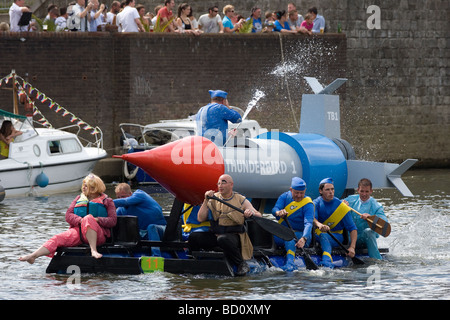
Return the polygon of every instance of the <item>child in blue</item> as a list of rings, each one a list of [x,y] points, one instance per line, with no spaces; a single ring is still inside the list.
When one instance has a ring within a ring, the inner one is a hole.
[[[287,219],[294,230],[296,235],[299,240],[297,241],[293,240],[285,241],[275,236],[274,239],[277,245],[286,249],[286,262],[283,269],[287,271],[292,271],[296,268],[294,263],[296,247],[309,247],[311,240],[311,234],[314,217],[314,206],[310,197],[305,197],[306,188],[306,184],[304,180],[298,177],[294,177],[292,180],[290,190],[282,194],[278,199],[272,211],[272,213],[277,219],[279,223],[288,226],[285,220]]]

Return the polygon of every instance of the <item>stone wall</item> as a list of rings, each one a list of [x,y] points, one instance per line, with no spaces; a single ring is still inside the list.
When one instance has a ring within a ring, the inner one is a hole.
[[[113,35],[107,34],[71,35],[28,35],[23,37],[7,34],[0,35],[2,54],[0,61],[0,75],[7,74],[13,66],[21,74],[28,73],[31,82],[82,117],[93,117],[105,132],[107,148],[112,152],[117,143],[117,124],[124,121],[148,123],[162,119],[183,117],[208,102],[207,89],[221,88],[229,91],[232,104],[245,108],[256,88],[267,93],[258,110],[249,115],[268,128],[296,131],[302,93],[311,93],[302,76],[316,76],[324,85],[339,77],[346,77],[350,80],[338,92],[341,96],[342,136],[354,146],[358,157],[370,160],[384,160],[400,162],[406,158],[420,158],[419,166],[449,166],[450,150],[446,144],[450,131],[449,119],[450,107],[449,72],[449,2],[444,0],[420,1],[398,1],[324,0],[316,5],[327,21],[326,35],[317,37],[268,35],[204,35],[197,37],[182,35]],[[248,13],[255,4],[264,10],[284,8],[285,1],[241,1],[233,3],[237,12]],[[374,12],[366,9],[375,4],[380,10],[380,29],[369,29]],[[190,1],[197,16],[210,5],[210,1]],[[294,1],[303,14],[315,1]],[[139,1],[152,8],[160,1]],[[343,34],[335,34],[338,23],[342,26]],[[216,1],[220,9],[230,1]],[[3,93],[0,98],[3,106],[8,101]]]

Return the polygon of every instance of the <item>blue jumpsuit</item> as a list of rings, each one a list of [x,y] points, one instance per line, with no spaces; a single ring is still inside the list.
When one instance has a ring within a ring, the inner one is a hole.
[[[298,239],[305,236],[306,240],[305,247],[310,245],[312,235],[311,234],[314,216],[314,206],[310,198],[309,197],[304,201],[310,200],[304,205],[296,210],[292,207],[293,212],[289,214],[290,210],[286,207],[291,204],[295,206],[299,202],[294,202],[291,191],[287,191],[280,196],[272,210],[272,214],[279,220],[281,218],[276,216],[276,212],[285,208],[288,213],[288,219]],[[278,246],[286,248],[286,262],[285,269],[290,270],[294,268],[294,263],[296,247],[295,246],[296,240],[285,241],[275,236],[274,237],[275,242]],[[281,224],[287,226],[286,222],[283,220]]]
[[[242,121],[240,114],[237,111],[230,109],[224,105],[216,103],[210,103],[199,110],[196,116],[197,126],[197,135],[203,136],[209,139],[217,145],[222,146],[225,144],[227,136],[228,126],[228,121],[234,123],[238,123]]]
[[[357,248],[367,248],[370,257],[376,259],[382,259],[378,249],[377,243],[376,239],[380,236],[377,233],[369,228],[367,222],[361,218],[358,214],[352,211],[351,214],[357,228],[358,236],[356,244]],[[383,209],[382,205],[377,202],[372,196],[366,202],[362,202],[359,195],[352,195],[344,199],[349,202],[349,206],[356,210],[360,213],[367,213],[370,215],[375,215],[384,220],[388,221]]]
[[[130,197],[124,198],[114,199],[114,203],[117,209],[117,215],[130,215],[138,217],[138,223],[141,235],[142,238],[154,241],[158,241],[162,239],[165,229],[167,223],[163,215],[161,206],[149,195],[144,191],[137,189]],[[160,256],[160,249],[152,246],[152,254],[156,256]]]
[[[342,201],[335,197],[330,201],[326,201],[320,196],[314,200],[315,210],[315,217],[320,223],[324,223],[333,213],[338,207]],[[316,233],[318,233],[318,240],[320,243],[323,252],[322,256],[322,260],[321,265],[332,268],[334,267],[331,254],[332,248],[340,246],[326,233],[320,233],[317,228]],[[345,228],[347,232],[350,232],[357,229],[350,214],[347,213],[330,231],[341,243],[344,239],[343,233]]]

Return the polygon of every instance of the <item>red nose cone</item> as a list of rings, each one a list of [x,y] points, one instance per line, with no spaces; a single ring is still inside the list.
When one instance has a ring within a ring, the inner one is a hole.
[[[132,153],[113,157],[119,157],[141,168],[146,172],[177,198],[183,202],[196,205],[202,203],[206,191],[211,190],[217,190],[217,183],[218,179],[224,172],[224,162],[221,154],[216,145],[206,138],[199,136],[191,136],[169,143],[148,151]]]

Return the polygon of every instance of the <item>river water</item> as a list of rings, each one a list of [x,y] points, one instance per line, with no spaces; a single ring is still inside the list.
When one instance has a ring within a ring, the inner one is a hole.
[[[413,170],[404,175],[404,181],[415,195],[412,199],[403,197],[395,190],[375,191],[374,196],[383,204],[392,227],[392,234],[387,238],[379,238],[379,246],[391,249],[383,261],[370,261],[363,267],[349,267],[340,269],[311,271],[301,270],[291,273],[272,268],[262,274],[236,278],[199,275],[177,275],[160,272],[150,274],[134,275],[89,274],[81,276],[80,286],[73,286],[68,275],[45,274],[45,270],[51,259],[42,256],[32,265],[17,260],[19,256],[33,251],[54,234],[66,230],[67,224],[64,219],[66,209],[77,193],[43,197],[32,197],[17,199],[7,199],[0,203],[0,299],[95,300],[129,299],[134,300],[148,299],[152,300],[163,299],[177,300],[190,299],[200,300],[233,299],[239,300],[248,299],[260,300],[319,299],[335,300],[376,299],[450,299],[450,257],[449,253],[450,209],[450,170],[428,170]],[[168,215],[173,197],[168,193],[151,194],[163,207]],[[113,189],[110,185],[107,192],[113,196]]]

